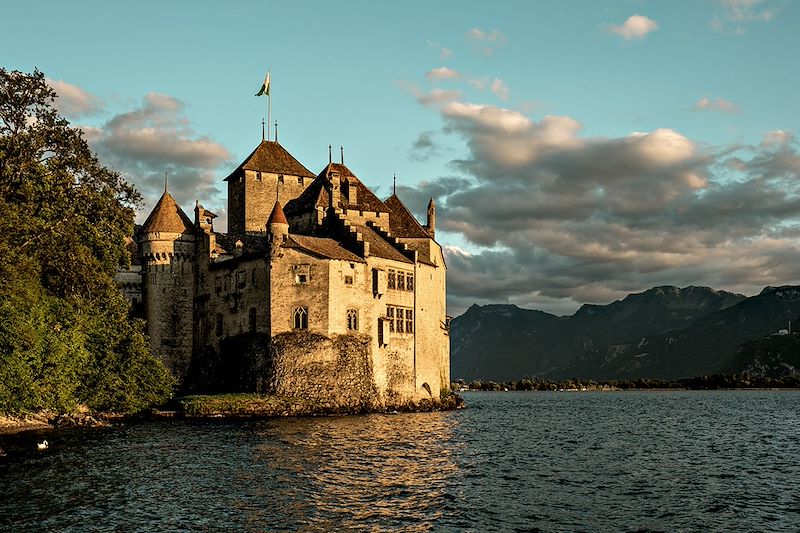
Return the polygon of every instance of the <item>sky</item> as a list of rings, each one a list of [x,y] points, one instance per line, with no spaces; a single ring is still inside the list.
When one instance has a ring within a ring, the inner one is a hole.
[[[702,285],[752,296],[768,285],[800,284],[800,68],[800,2],[790,0],[449,1],[410,1],[400,3],[366,1],[230,2],[14,2],[0,12],[0,67],[25,71],[41,70],[59,96],[55,105],[84,135],[101,160],[137,186],[145,201],[136,218],[141,223],[162,192],[165,171],[171,192],[188,213],[196,200],[219,215],[217,230],[226,225],[226,191],[222,180],[259,144],[267,98],[254,96],[270,68],[273,120],[278,122],[278,141],[315,174],[327,163],[328,145],[344,148],[345,164],[382,198],[391,195],[393,175],[397,175],[397,193],[422,222],[429,197],[437,202],[437,240],[444,246],[448,268],[448,310],[455,316],[472,304],[509,303],[562,315],[574,312],[583,303],[605,304],[657,285]]]

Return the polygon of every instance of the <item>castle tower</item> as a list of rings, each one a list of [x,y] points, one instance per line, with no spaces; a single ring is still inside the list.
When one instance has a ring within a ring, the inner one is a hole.
[[[193,322],[194,266],[196,247],[195,226],[166,190],[141,228],[139,245],[143,271],[143,294],[145,303],[147,328],[152,353],[161,359],[180,381],[185,377],[192,354]]]
[[[276,141],[261,141],[258,147],[246,158],[244,162],[225,179],[228,183],[228,231],[229,235],[263,234],[268,217],[276,201],[281,202],[283,206],[290,200],[298,197],[316,177]]]

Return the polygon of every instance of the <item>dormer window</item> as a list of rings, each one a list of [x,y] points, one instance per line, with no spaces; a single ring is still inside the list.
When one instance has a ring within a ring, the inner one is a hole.
[[[257,172],[256,173],[256,180],[260,182],[262,179],[261,172],[259,171]]]

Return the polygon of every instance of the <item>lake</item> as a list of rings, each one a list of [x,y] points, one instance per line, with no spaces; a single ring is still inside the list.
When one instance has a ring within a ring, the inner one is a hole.
[[[621,392],[464,392],[468,409],[453,412],[241,421],[230,420],[145,422],[109,428],[0,435],[0,444],[9,454],[0,460],[0,531],[326,531],[337,530],[410,531],[800,531],[800,391],[629,391]],[[38,452],[34,442],[47,437],[50,449]]]

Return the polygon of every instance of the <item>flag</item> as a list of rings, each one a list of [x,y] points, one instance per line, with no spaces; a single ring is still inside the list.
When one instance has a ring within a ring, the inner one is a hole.
[[[255,96],[260,96],[265,95],[270,96],[270,73],[269,70],[262,85],[259,91]]]

